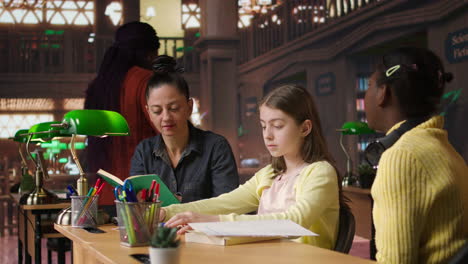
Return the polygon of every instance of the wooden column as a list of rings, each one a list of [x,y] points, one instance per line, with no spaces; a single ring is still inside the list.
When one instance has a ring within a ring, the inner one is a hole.
[[[108,42],[113,39],[113,36],[117,28],[118,27],[113,25],[110,19],[105,13],[106,8],[109,3],[111,3],[111,0],[100,0],[95,2],[95,20],[94,31],[96,35],[95,41],[96,57],[96,72],[98,71],[105,52],[108,47],[111,43]]]
[[[239,160],[238,149],[238,142],[237,129],[239,125],[238,116],[238,96],[237,63],[238,43],[239,39],[237,29],[238,13],[236,0],[200,0],[201,16],[201,27],[200,29],[201,37],[194,45],[201,51],[200,86],[200,99],[202,112],[208,112],[203,122],[203,127],[214,132],[222,135],[227,138],[232,148],[237,161]]]
[[[122,18],[123,24],[130,22],[136,21],[140,21],[140,1],[138,0],[122,0],[123,17]]]

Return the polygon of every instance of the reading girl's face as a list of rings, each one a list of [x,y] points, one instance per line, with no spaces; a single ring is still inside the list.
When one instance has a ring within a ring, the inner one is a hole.
[[[164,84],[151,90],[148,97],[146,107],[153,124],[160,133],[164,136],[173,136],[184,132],[187,127],[187,122],[192,112],[192,107],[193,105],[192,100],[187,100],[185,96],[179,92],[175,86],[170,84]]]
[[[296,156],[299,152],[305,136],[301,125],[297,125],[296,121],[291,117],[282,111],[277,109],[271,108],[263,104],[260,108],[260,121],[262,128],[263,137],[265,145],[272,156],[277,157],[288,155]]]

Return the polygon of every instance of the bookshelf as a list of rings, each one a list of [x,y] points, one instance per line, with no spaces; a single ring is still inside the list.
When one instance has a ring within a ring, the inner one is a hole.
[[[371,74],[367,73],[357,74],[356,83],[356,106],[357,120],[363,122],[368,122],[365,114],[365,105],[364,100],[365,94],[368,88],[368,82]],[[358,164],[362,162],[364,158],[364,151],[369,143],[370,139],[369,135],[358,135],[357,147],[358,157],[359,157]]]

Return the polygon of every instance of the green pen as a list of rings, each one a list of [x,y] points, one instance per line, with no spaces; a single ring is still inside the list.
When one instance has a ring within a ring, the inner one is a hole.
[[[94,189],[92,186],[89,190],[88,194],[87,195],[82,204],[83,204],[82,208],[79,214],[78,220],[82,218],[80,217],[84,217],[82,216],[84,215],[87,203]]]

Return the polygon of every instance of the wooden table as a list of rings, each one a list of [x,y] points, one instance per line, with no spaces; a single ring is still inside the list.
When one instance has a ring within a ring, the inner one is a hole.
[[[193,243],[181,243],[180,248],[180,264],[190,263],[217,264],[242,263],[246,264],[259,263],[309,263],[313,262],[326,264],[329,263],[347,263],[351,264],[368,263],[375,263],[371,261],[308,245],[287,241],[276,240],[272,241],[244,244],[224,247],[224,246],[209,245]],[[137,247],[131,248],[120,245],[119,234],[116,226],[108,225],[98,227],[107,233],[97,234],[90,233],[82,229],[59,225],[55,224],[55,229],[73,241],[73,264],[82,264],[103,263],[107,264],[122,263],[140,263],[132,258],[129,254],[149,254],[148,247]]]
[[[41,238],[55,238],[64,237],[63,235],[55,231],[51,222],[43,223],[42,215],[54,214],[70,206],[69,202],[58,203],[54,204],[30,205],[22,205],[18,202],[20,198],[18,194],[11,194],[12,198],[17,202],[18,206],[18,263],[22,263],[23,255],[25,258],[25,263],[31,263],[31,259],[34,258],[34,263],[41,263]]]
[[[371,231],[372,223],[372,200],[371,195],[369,189],[364,189],[355,187],[351,187],[343,187],[343,192],[346,197],[350,199],[350,203],[349,205],[353,214],[355,218],[356,226],[356,235],[366,238],[370,240],[372,237]]]

